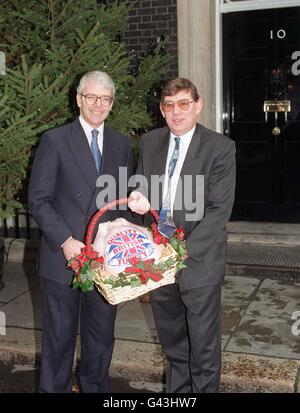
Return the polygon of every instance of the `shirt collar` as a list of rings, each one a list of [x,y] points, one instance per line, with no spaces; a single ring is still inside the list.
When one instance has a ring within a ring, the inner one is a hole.
[[[174,144],[174,139],[175,137],[179,137],[180,139],[180,145],[189,145],[190,143],[196,128],[196,124],[192,129],[183,135],[180,136],[176,135],[174,135],[171,131],[170,135],[170,139]]]
[[[99,137],[103,136],[104,122],[97,128],[94,128],[89,125],[84,118],[80,115],[79,118],[79,120],[87,138],[88,138],[89,141],[91,141],[91,131],[95,129],[99,131],[99,133],[98,137]]]

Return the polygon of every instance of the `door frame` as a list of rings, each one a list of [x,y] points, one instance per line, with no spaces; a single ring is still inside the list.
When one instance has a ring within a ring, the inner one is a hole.
[[[222,80],[223,74],[223,67],[222,54],[223,50],[222,39],[222,16],[224,13],[245,11],[269,9],[281,8],[298,7],[300,6],[300,0],[221,0],[215,0],[215,54],[214,58],[215,68],[215,130],[221,133],[223,132],[223,120],[225,120],[228,114],[224,112],[223,105],[223,84]]]

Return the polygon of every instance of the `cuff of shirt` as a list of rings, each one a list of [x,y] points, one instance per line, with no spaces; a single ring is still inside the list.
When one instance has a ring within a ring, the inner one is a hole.
[[[74,237],[70,236],[68,239],[63,242],[63,244],[61,244],[61,248],[63,248],[66,243],[71,239]]]

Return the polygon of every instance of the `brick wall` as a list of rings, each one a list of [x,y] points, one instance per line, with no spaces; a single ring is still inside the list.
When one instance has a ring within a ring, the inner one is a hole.
[[[140,55],[148,52],[151,47],[156,43],[158,38],[163,37],[166,41],[166,49],[173,57],[171,68],[170,77],[176,77],[178,74],[178,61],[177,38],[177,11],[176,0],[128,0],[129,4],[133,2],[134,6],[129,15],[129,25],[128,30],[122,34],[122,39],[126,44],[129,51],[134,50]]]

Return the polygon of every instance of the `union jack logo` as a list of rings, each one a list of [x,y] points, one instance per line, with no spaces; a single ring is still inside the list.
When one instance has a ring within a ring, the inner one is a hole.
[[[147,235],[140,232],[136,230],[132,230],[132,232],[117,235],[114,239],[114,236],[107,245],[106,250],[106,254],[108,257],[108,265],[113,266],[118,266],[123,265],[128,263],[130,258],[137,257],[144,260],[152,255],[154,251],[154,248],[152,244]]]

